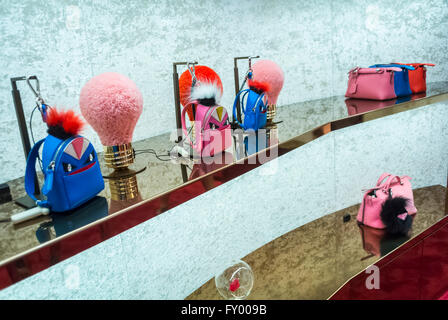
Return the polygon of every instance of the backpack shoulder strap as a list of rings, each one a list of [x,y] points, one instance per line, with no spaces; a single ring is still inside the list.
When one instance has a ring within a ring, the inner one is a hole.
[[[37,142],[33,147],[30,152],[27,158],[26,168],[25,175],[25,189],[28,195],[35,201],[37,201],[37,199],[34,194],[35,188],[35,177],[37,176],[36,171],[35,164],[36,166],[36,160],[38,157],[39,150],[45,139],[42,139]]]
[[[45,139],[40,140],[34,145],[29,154],[27,158],[27,161],[25,175],[25,189],[29,197],[35,201],[36,201],[36,204],[42,207],[48,207],[48,204],[46,200],[42,201],[38,200],[34,194],[35,188],[35,179],[37,175],[35,166],[36,164],[36,160],[38,157],[39,150],[41,146],[45,140]]]
[[[255,130],[258,130],[259,122],[259,114],[264,111],[266,111],[267,110],[262,110],[264,106],[263,101],[263,99],[265,95],[264,91],[262,94],[260,94],[255,104],[255,111],[256,115],[255,120],[255,124],[257,129]]]
[[[233,120],[240,126],[243,127],[243,124],[240,123],[237,118],[236,114],[237,104],[240,98],[240,95],[243,93],[248,94],[246,93],[250,90],[249,89],[246,89],[239,91],[235,98],[233,106],[232,115]],[[244,108],[243,110],[242,109],[243,113],[245,112]],[[241,106],[240,104],[240,108],[242,108]]]

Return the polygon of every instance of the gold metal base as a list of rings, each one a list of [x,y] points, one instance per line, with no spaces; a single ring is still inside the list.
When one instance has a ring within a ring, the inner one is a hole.
[[[131,170],[123,169],[125,170],[118,170],[116,173],[117,178],[112,178],[108,179],[111,195],[111,199],[119,201],[127,200],[131,200],[137,197],[139,193],[137,180],[136,173]]]
[[[267,124],[272,123],[275,116],[276,115],[277,107],[276,105],[268,105],[267,112]]]
[[[125,168],[134,162],[135,157],[134,152],[132,147],[132,143],[128,143],[120,145],[112,146],[104,146],[104,155],[105,165],[111,168],[117,169],[120,168]]]

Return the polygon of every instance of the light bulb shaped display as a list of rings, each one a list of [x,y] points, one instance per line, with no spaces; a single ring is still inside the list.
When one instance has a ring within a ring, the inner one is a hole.
[[[132,147],[132,138],[135,127],[143,109],[143,98],[140,91],[134,82],[127,77],[121,74],[112,72],[108,72],[96,76],[87,82],[81,90],[80,99],[80,108],[83,116],[98,134],[104,147],[104,158],[107,166],[113,168],[123,168],[127,167],[134,162],[134,153]]]
[[[254,276],[251,267],[245,262],[241,260],[237,260],[232,262],[230,266],[227,267],[215,276],[215,284],[220,295],[227,300],[241,300],[246,299],[249,295],[252,289],[254,280]]]
[[[270,60],[259,60],[252,65],[253,76],[253,80],[259,82],[264,82],[269,84],[269,89],[266,94],[268,99],[268,110],[267,119],[268,123],[272,121],[275,116],[278,97],[283,86],[284,82],[284,73],[278,64]]]

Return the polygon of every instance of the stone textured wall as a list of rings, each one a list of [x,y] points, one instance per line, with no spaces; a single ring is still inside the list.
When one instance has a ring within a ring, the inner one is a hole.
[[[233,57],[241,55],[257,55],[277,61],[285,71],[285,85],[278,102],[281,105],[329,96],[344,94],[347,70],[356,65],[364,66],[393,60],[433,62],[438,65],[428,73],[429,81],[445,80],[448,72],[448,0],[418,1],[305,1],[237,0],[217,1],[75,1],[58,0],[13,2],[0,0],[0,112],[0,149],[0,183],[23,175],[25,163],[11,97],[9,77],[36,74],[41,80],[42,92],[48,103],[56,106],[77,108],[80,89],[92,76],[107,71],[115,71],[127,75],[137,83],[144,96],[144,110],[134,135],[136,140],[170,131],[175,127],[173,102],[171,65],[173,61],[194,59],[215,69],[222,77],[224,88],[223,105],[230,106],[233,100]],[[23,98],[27,119],[34,105],[34,99],[26,84],[20,83],[20,88]],[[44,136],[44,129],[37,114],[33,122],[36,139]],[[89,127],[84,133],[101,150],[98,137]]]

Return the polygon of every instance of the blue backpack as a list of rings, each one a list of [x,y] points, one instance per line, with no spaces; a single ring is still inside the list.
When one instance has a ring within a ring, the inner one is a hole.
[[[265,93],[258,93],[251,89],[246,89],[240,91],[237,95],[234,101],[233,110],[233,118],[237,123],[240,126],[245,130],[252,129],[256,131],[261,128],[265,127],[267,120],[267,101],[264,101]],[[244,115],[243,120],[243,124],[240,123],[237,118],[236,115],[237,102],[239,101],[241,95],[241,106],[242,114]]]
[[[408,70],[414,70],[415,68],[411,66],[394,64],[378,64],[368,67],[371,68],[381,68],[394,67],[401,68],[403,72],[394,72],[394,90],[397,97],[401,97],[411,95],[412,93],[410,87]]]
[[[25,175],[25,189],[28,195],[34,200],[38,206],[48,208],[52,211],[57,212],[64,212],[78,207],[94,197],[105,188],[96,152],[92,144],[84,137],[76,135],[66,139],[60,139],[50,134],[46,138],[39,141],[34,145],[28,156]],[[46,200],[37,200],[34,194],[35,187],[36,167],[36,160],[39,156],[39,150],[43,143],[42,158],[42,169],[44,176],[44,184],[42,188],[42,194],[46,196]]]

